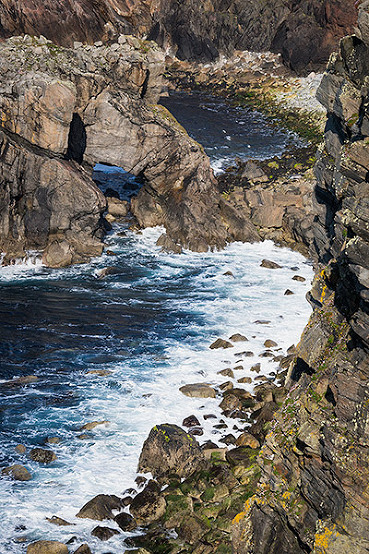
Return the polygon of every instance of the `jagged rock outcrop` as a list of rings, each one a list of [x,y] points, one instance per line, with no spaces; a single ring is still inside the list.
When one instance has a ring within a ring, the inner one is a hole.
[[[166,109],[156,104],[162,89],[162,76],[164,69],[164,54],[155,44],[124,36],[110,47],[81,46],[73,50],[58,47],[43,38],[37,40],[27,36],[9,39],[0,46],[0,112],[1,116],[0,135],[1,154],[0,159],[1,190],[0,195],[0,247],[6,254],[5,261],[22,256],[27,249],[42,250],[44,262],[50,266],[57,267],[83,261],[102,252],[102,215],[106,207],[105,198],[91,179],[92,169],[97,162],[115,165],[143,178],[146,183],[131,208],[142,226],[164,224],[171,239],[195,250],[205,250],[209,246],[224,246],[227,232],[218,222],[218,202],[210,163],[201,146],[192,140]]]
[[[364,553],[369,550],[369,496],[368,492],[369,466],[368,448],[369,316],[368,303],[369,293],[368,172],[369,166],[368,89],[369,61],[368,1],[360,7],[358,34],[342,39],[339,53],[332,56],[318,93],[328,112],[325,143],[316,166],[317,185],[315,193],[316,219],[314,227],[314,244],[321,265],[310,294],[314,312],[298,346],[296,360],[290,367],[288,381],[289,394],[282,408],[276,415],[259,457],[262,474],[256,494],[247,501],[244,510],[234,520],[233,541],[235,554],[295,554],[311,552],[318,554]]]
[[[341,37],[351,31],[356,18],[356,11],[353,1],[341,0],[271,0],[267,2],[259,0],[209,0],[202,2],[191,0],[155,0],[151,2],[147,0],[64,0],[53,2],[49,0],[3,0],[0,6],[0,36],[8,37],[18,33],[41,34],[61,45],[72,46],[74,41],[85,41],[91,43],[97,40],[109,41],[121,33],[133,33],[141,37],[146,35],[165,47],[173,47],[179,59],[204,60],[216,59],[220,51],[229,54],[233,49],[261,51],[268,50],[282,53],[285,62],[296,71],[309,71],[325,63]]]

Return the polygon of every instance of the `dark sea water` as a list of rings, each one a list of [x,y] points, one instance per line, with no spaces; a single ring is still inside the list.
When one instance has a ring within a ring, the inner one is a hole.
[[[33,480],[23,483],[0,478],[0,554],[25,552],[29,541],[41,539],[66,541],[76,536],[72,551],[87,541],[95,554],[123,552],[123,533],[104,544],[89,535],[97,522],[77,519],[75,515],[84,503],[99,493],[120,495],[133,484],[140,448],[150,429],[155,423],[170,422],[180,424],[185,416],[196,414],[204,428],[204,439],[218,440],[223,436],[213,426],[214,420],[204,420],[203,415],[210,413],[220,415],[217,399],[189,399],[179,392],[179,386],[191,382],[223,383],[224,379],[217,371],[237,364],[242,357],[238,353],[246,349],[254,352],[254,357],[245,359],[236,377],[254,376],[249,367],[261,361],[263,374],[268,375],[277,368],[270,358],[259,358],[265,339],[274,339],[278,344],[278,355],[297,341],[311,310],[304,298],[309,287],[313,269],[300,254],[276,247],[270,242],[255,245],[235,243],[221,252],[201,254],[186,252],[182,255],[163,254],[155,244],[162,229],[148,229],[138,235],[126,230],[124,225],[115,224],[107,241],[115,256],[104,255],[88,264],[54,271],[32,263],[0,269],[0,467],[18,463],[25,465],[32,474]],[[14,451],[17,444],[24,444],[27,449],[45,445],[46,437],[58,437],[61,443],[50,445],[59,458],[48,466],[41,465]],[[226,338],[238,331],[248,337],[247,349],[242,343],[224,352],[209,350],[209,345],[219,336]],[[239,111],[231,123],[231,111],[227,117],[227,136],[239,137]],[[72,527],[56,527],[44,519],[55,515],[76,524]],[[38,377],[35,382],[22,386],[8,382],[29,374]],[[270,258],[284,267],[278,270],[260,268],[262,258]],[[206,108],[211,129],[214,124],[214,112],[223,118],[224,105],[220,102],[217,113]],[[99,280],[99,272],[106,266],[115,266],[115,274]],[[91,421],[106,422],[87,432],[80,428]],[[306,283],[291,281],[296,272],[306,278]],[[225,419],[229,427],[225,434],[231,431],[235,421]],[[255,320],[269,320],[269,325],[256,325]],[[118,170],[109,169],[114,182]],[[296,294],[284,296],[287,287]],[[108,186],[110,177],[105,175],[104,186]],[[233,277],[223,275],[231,270]],[[245,137],[249,127],[245,122]]]
[[[288,145],[295,145],[302,144],[295,134],[278,128],[274,125],[260,113],[254,110],[231,106],[226,100],[200,93],[194,93],[190,96],[181,92],[172,92],[168,98],[162,98],[161,102],[177,119],[186,129],[190,136],[203,145],[211,160],[214,171],[218,173],[234,163],[235,158],[239,157],[242,161],[249,159],[265,159],[282,154]]]

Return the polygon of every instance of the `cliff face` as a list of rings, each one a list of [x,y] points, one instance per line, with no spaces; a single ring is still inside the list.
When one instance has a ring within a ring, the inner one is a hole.
[[[318,93],[328,112],[325,143],[316,166],[317,185],[315,192],[316,218],[314,228],[314,246],[321,265],[310,295],[310,301],[315,309],[299,344],[297,358],[290,368],[288,379],[289,395],[273,422],[259,458],[262,474],[256,494],[247,501],[245,508],[234,520],[234,548],[236,553],[284,553],[293,554],[307,552],[330,554],[367,552],[369,547],[369,494],[368,490],[369,468],[368,448],[369,442],[368,384],[369,378],[369,290],[369,205],[368,201],[369,135],[368,119],[369,29],[368,1],[360,9],[358,35],[343,38],[340,45],[340,52],[332,57]]]
[[[194,249],[207,249],[207,245],[225,245],[226,229],[217,225],[217,201],[213,176],[208,159],[199,144],[193,141],[164,108],[156,105],[162,86],[162,74],[164,70],[164,54],[156,45],[131,37],[121,37],[120,42],[108,47],[80,47],[74,50],[60,48],[44,39],[27,37],[10,39],[2,44],[0,50],[0,112],[1,116],[0,135],[0,218],[1,222],[0,249],[6,253],[5,262],[23,255],[26,249],[42,250],[44,262],[53,267],[83,261],[102,252],[102,215],[106,206],[105,199],[91,179],[92,169],[97,162],[119,166],[143,178],[146,184],[135,201],[134,210],[140,225],[165,225],[171,238]]]
[[[150,2],[146,0],[62,0],[56,3],[49,0],[4,0],[0,6],[0,36],[7,37],[18,33],[41,34],[58,44],[72,46],[74,40],[92,42],[99,39],[108,40],[121,33],[133,33],[139,36],[147,35],[162,46],[173,46],[179,59],[206,60],[215,59],[220,52],[229,53],[235,48],[242,50],[269,50],[281,52],[286,63],[298,72],[307,72],[324,64],[342,36],[351,32],[357,15],[353,1],[339,0],[271,0],[267,2],[260,0],[207,0],[203,2],[192,0],[155,0]]]

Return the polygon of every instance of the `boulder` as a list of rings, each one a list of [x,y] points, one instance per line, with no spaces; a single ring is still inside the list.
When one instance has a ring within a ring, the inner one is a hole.
[[[164,515],[166,508],[166,502],[164,498],[160,493],[161,489],[157,482],[150,480],[144,490],[137,495],[132,501],[130,505],[130,511],[138,525],[147,525],[159,519]]]
[[[216,398],[216,393],[214,388],[205,383],[198,383],[194,384],[190,384],[180,387],[180,391],[186,396],[196,398]]]
[[[167,481],[170,474],[175,474],[181,478],[186,478],[203,465],[204,458],[198,442],[181,428],[175,425],[169,424],[162,424],[154,427],[151,431],[143,446],[138,465],[138,471],[142,473],[151,472],[154,477],[159,479],[163,482]]]
[[[84,424],[80,429],[81,430],[89,431],[100,425],[105,425],[109,423],[111,423],[107,420],[103,420],[101,421],[95,421]]]
[[[40,540],[30,544],[27,548],[27,554],[68,554],[68,547],[64,544],[57,541]]]
[[[182,425],[185,427],[191,427],[200,426],[200,423],[197,417],[193,415],[189,416],[183,420]]]
[[[276,342],[270,339],[269,339],[264,342],[264,346],[267,348],[271,348],[276,347],[279,345]]]
[[[235,333],[237,334],[233,334],[229,339],[230,341],[235,342],[241,342],[248,341],[247,337],[239,333]]]
[[[23,481],[27,481],[31,479],[32,479],[32,475],[30,473],[24,466],[17,464],[15,464],[2,470],[2,474],[10,477],[15,480]]]
[[[53,451],[40,448],[35,448],[30,451],[30,457],[32,461],[35,461],[44,464],[49,464],[56,460],[57,458],[56,454]]]
[[[115,517],[114,520],[123,531],[128,532],[132,531],[137,527],[137,523],[133,517],[129,514],[125,512],[122,512]]]
[[[57,516],[53,516],[50,518],[46,518],[46,519],[48,522],[58,526],[70,526],[75,524],[70,523],[67,521]]]
[[[222,349],[232,348],[233,346],[233,344],[226,340],[219,338],[216,341],[211,344],[209,348],[212,349],[217,349],[224,348]]]
[[[238,446],[244,446],[248,447],[252,449],[256,449],[260,448],[260,444],[258,440],[253,436],[249,433],[245,432],[247,433],[242,433],[237,439],[235,444]]]
[[[278,269],[282,267],[278,263],[265,259],[263,259],[261,263],[260,267],[272,269]]]
[[[92,535],[96,537],[102,541],[107,541],[114,536],[120,533],[116,530],[108,527],[96,526],[91,532]]]
[[[86,518],[101,521],[105,519],[114,519],[113,510],[118,510],[122,508],[121,499],[116,496],[112,495],[108,495],[100,494],[95,497],[86,503],[76,515],[76,517],[82,518]]]
[[[127,216],[129,209],[129,205],[127,201],[123,201],[117,198],[111,197],[110,196],[107,200],[108,208],[108,213],[114,217],[118,219]]]

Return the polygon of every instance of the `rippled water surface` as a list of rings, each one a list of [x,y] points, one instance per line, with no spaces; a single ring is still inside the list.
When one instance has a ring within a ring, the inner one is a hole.
[[[0,553],[24,553],[29,541],[41,539],[72,541],[71,552],[83,542],[88,542],[94,554],[122,554],[124,533],[104,544],[90,534],[97,522],[77,519],[75,515],[84,503],[99,493],[122,495],[133,484],[140,448],[150,429],[156,423],[170,422],[180,424],[185,416],[196,414],[204,428],[204,439],[220,440],[222,432],[212,427],[216,421],[202,417],[210,413],[220,416],[219,399],[189,399],[178,391],[181,385],[193,382],[221,383],[226,379],[217,372],[227,367],[243,366],[236,377],[255,376],[249,368],[260,361],[264,375],[275,371],[277,365],[268,358],[260,358],[266,338],[278,342],[275,353],[281,354],[298,339],[311,310],[304,298],[309,287],[312,269],[302,256],[268,242],[253,245],[234,243],[221,252],[201,254],[186,252],[182,255],[163,254],[155,244],[162,229],[147,229],[139,236],[116,224],[107,241],[114,256],[105,255],[89,264],[61,270],[49,270],[40,265],[16,266],[0,269],[0,467],[18,463],[25,465],[32,474],[32,480],[22,483],[0,478]],[[59,458],[46,467],[31,461],[27,455],[32,447],[45,445],[46,437],[59,437],[60,443],[51,446]],[[243,333],[250,340],[225,351],[210,350],[209,345],[218,337],[228,338],[234,333]],[[73,527],[55,527],[44,518],[56,515],[74,523]],[[8,381],[29,374],[38,377],[33,383],[21,386]],[[277,261],[283,268],[274,270],[259,267],[263,257]],[[91,431],[80,430],[83,425],[93,421],[107,421]],[[114,266],[113,274],[101,280],[98,273],[107,266]],[[24,456],[14,451],[17,444],[25,445],[27,452]],[[305,276],[305,283],[291,280],[295,274]],[[233,432],[234,421],[225,420],[229,427],[223,433]],[[253,351],[254,357],[244,358],[243,350]],[[287,287],[294,295],[284,296]],[[258,319],[270,322],[260,326]]]
[[[256,159],[265,159],[282,154],[288,145],[297,145],[302,143],[295,134],[278,128],[260,113],[254,110],[234,107],[222,99],[199,93],[190,95],[180,92],[171,92],[169,98],[161,98],[161,103],[171,112],[186,129],[190,136],[202,144],[211,159],[213,169],[218,173],[233,164],[237,157],[244,161],[251,158]]]

